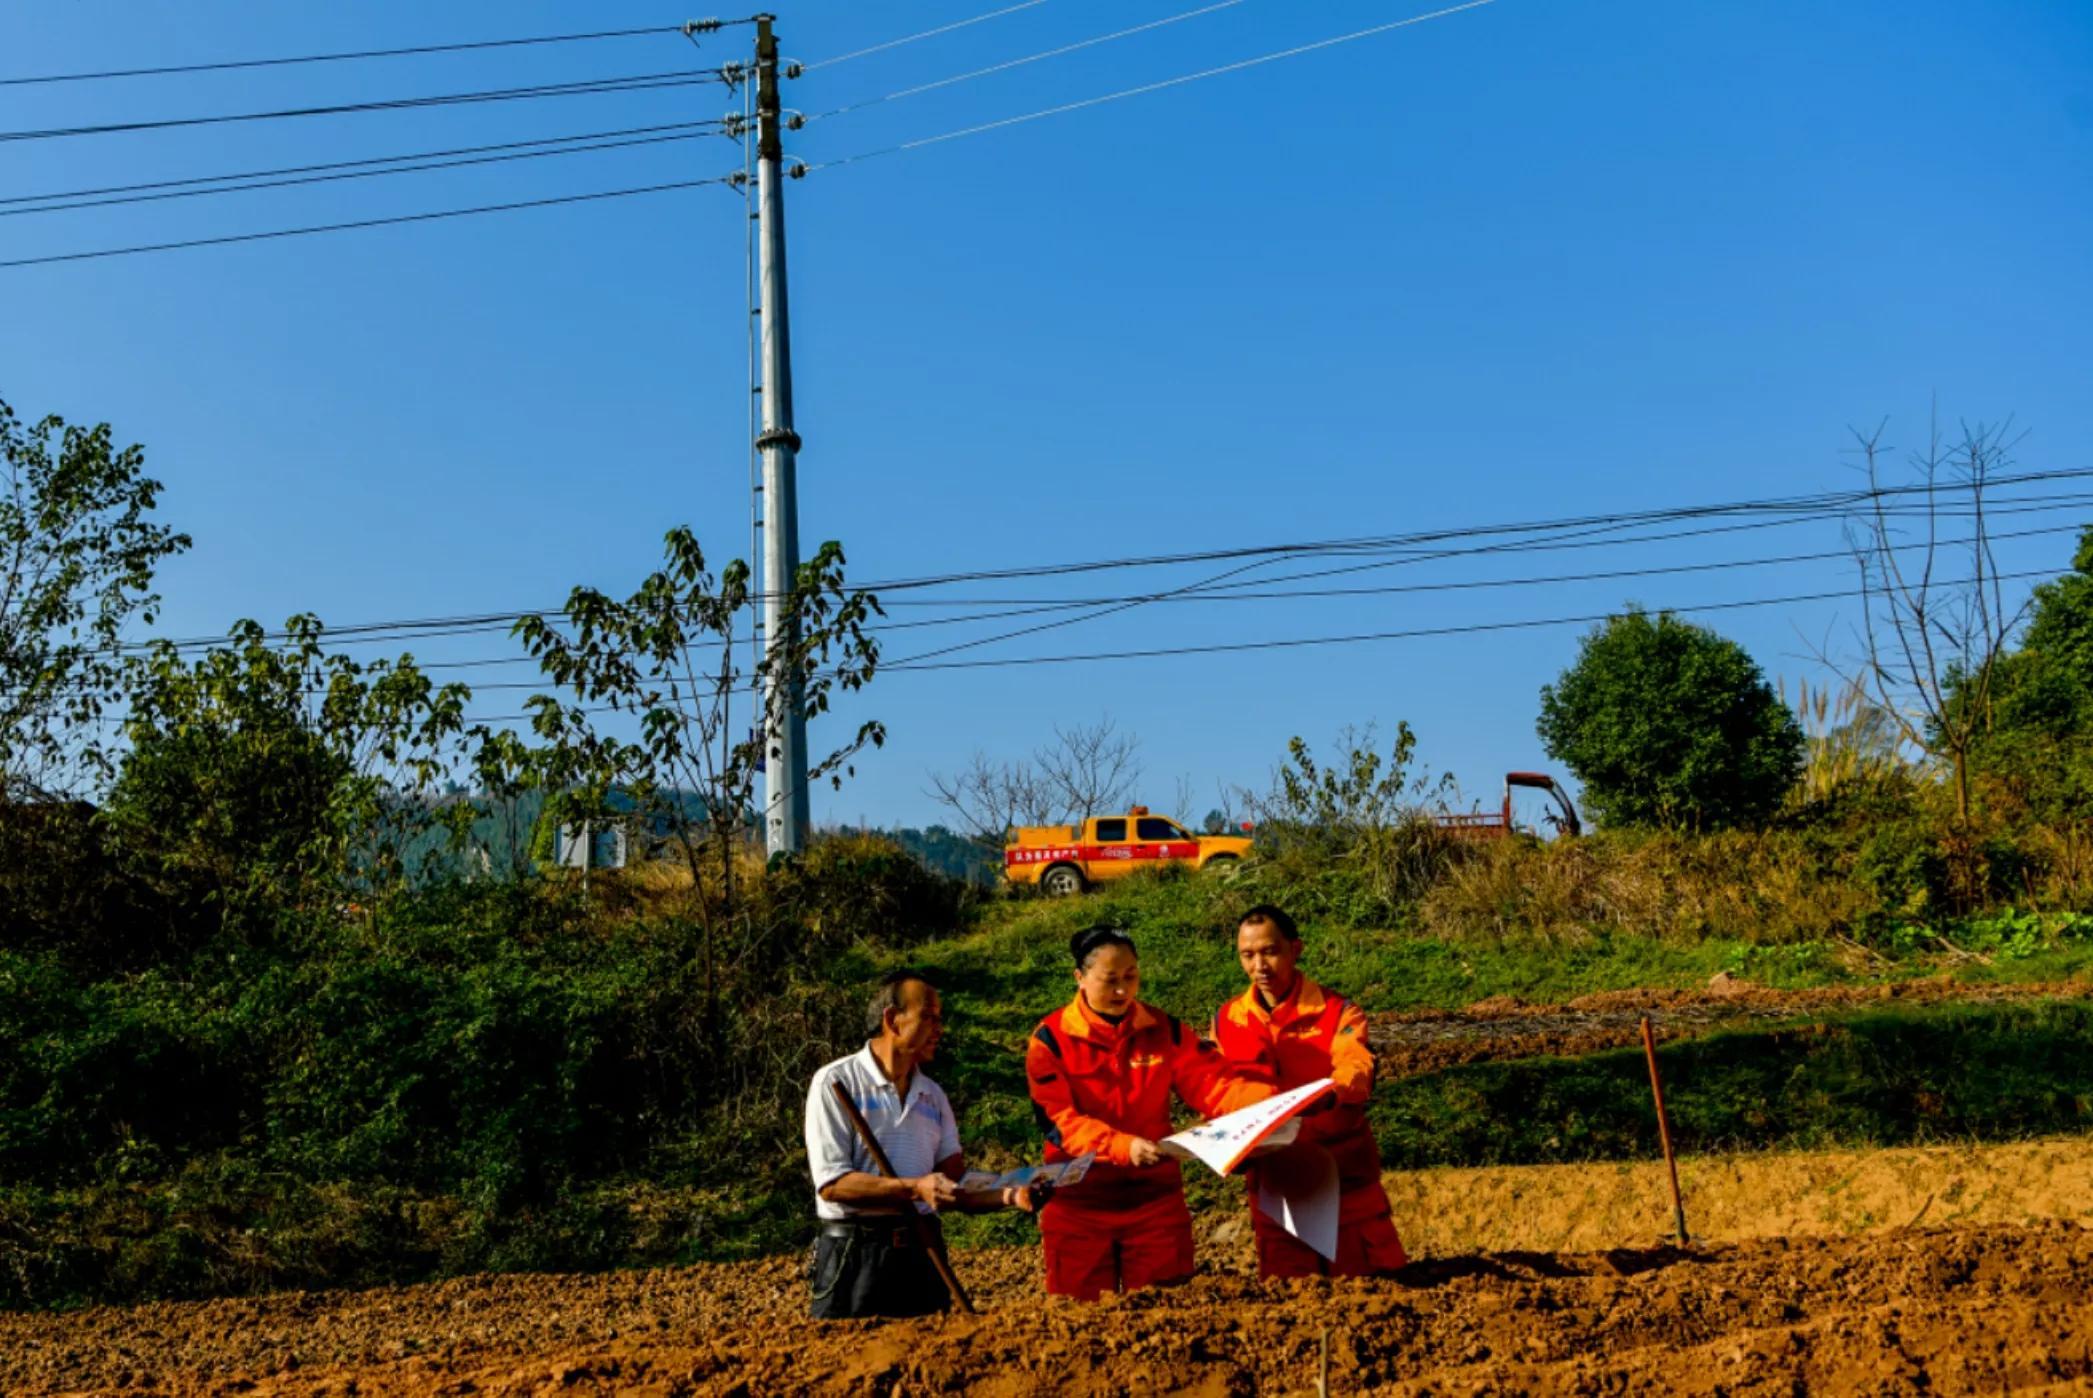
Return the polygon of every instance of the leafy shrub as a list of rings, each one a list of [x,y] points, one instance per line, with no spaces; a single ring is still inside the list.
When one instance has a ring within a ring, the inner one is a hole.
[[[205,925],[193,907],[153,896],[152,891],[124,870],[108,831],[88,804],[56,803],[0,804],[0,949],[57,952],[76,973],[92,978],[151,964],[191,944]]]
[[[157,970],[122,979],[84,983],[55,954],[0,953],[0,1062],[0,1180],[151,1176],[188,1152],[218,1148],[236,1141],[253,1100],[247,1071],[249,1045],[236,1018],[186,983]]]
[[[779,932],[793,937],[797,958],[805,961],[863,942],[903,945],[957,931],[976,900],[974,891],[966,882],[934,872],[900,845],[879,835],[838,835],[820,839],[799,857],[781,860],[760,885],[764,915]]]
[[[1418,897],[1437,879],[1457,850],[1457,842],[1428,818],[1426,809],[1451,784],[1415,770],[1416,736],[1406,723],[1399,723],[1385,758],[1377,749],[1374,728],[1346,729],[1338,735],[1335,758],[1319,762],[1303,738],[1293,738],[1266,794],[1242,793],[1255,822],[1255,848],[1244,878],[1267,899],[1287,904],[1299,916],[1336,920],[1349,925],[1390,925],[1406,920]]]
[[[1602,824],[1649,825],[1706,830],[1757,825],[1779,808],[1803,770],[1804,738],[1800,725],[1742,647],[1700,626],[1633,608],[1596,628],[1582,640],[1578,658],[1554,685],[1543,687],[1537,730],[1551,756],[1566,764],[1582,785],[1584,803]]]

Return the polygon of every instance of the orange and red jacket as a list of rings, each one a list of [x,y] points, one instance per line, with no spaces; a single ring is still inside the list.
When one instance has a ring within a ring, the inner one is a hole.
[[[1182,1187],[1175,1159],[1139,1169],[1130,1165],[1129,1148],[1136,1137],[1158,1142],[1171,1133],[1170,1098],[1173,1090],[1191,1108],[1209,1118],[1235,1111],[1274,1095],[1268,1071],[1226,1063],[1215,1047],[1171,1015],[1140,1003],[1115,1025],[1090,1009],[1079,992],[1071,1004],[1041,1020],[1028,1044],[1026,1062],[1029,1090],[1046,1139],[1046,1160],[1058,1161],[1094,1151],[1099,1160],[1083,1183],[1056,1195],[1071,1200],[1136,1200]]]
[[[1379,1180],[1379,1153],[1365,1114],[1374,1074],[1374,1061],[1367,1040],[1367,1016],[1355,1005],[1301,975],[1292,993],[1268,1011],[1254,987],[1223,1004],[1214,1017],[1214,1038],[1222,1056],[1237,1070],[1271,1075],[1282,1092],[1327,1077],[1333,1081],[1339,1105],[1333,1109],[1302,1117],[1300,1140],[1321,1145],[1336,1157],[1342,1186],[1348,1188]]]

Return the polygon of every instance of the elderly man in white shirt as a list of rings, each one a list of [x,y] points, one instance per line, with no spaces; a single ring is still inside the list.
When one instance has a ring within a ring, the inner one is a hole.
[[[952,1299],[924,1245],[941,1246],[934,1214],[943,1207],[1033,1209],[1033,1191],[1006,1190],[990,1195],[961,1195],[957,1186],[966,1169],[954,1114],[943,1090],[920,1069],[933,1058],[942,1030],[942,1007],[936,988],[918,971],[896,971],[883,978],[868,1008],[869,1040],[861,1050],[822,1067],[812,1081],[806,1111],[806,1143],[820,1227],[812,1276],[812,1313],[817,1319],[919,1315],[945,1310]],[[833,1091],[840,1082],[865,1119],[899,1178],[882,1176]],[[908,1210],[929,1216],[930,1227],[919,1232]]]

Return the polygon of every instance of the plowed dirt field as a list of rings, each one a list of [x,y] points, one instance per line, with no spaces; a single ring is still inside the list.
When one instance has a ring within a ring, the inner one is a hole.
[[[1042,1301],[1031,1251],[967,1254],[962,1263],[986,1313],[905,1323],[806,1323],[796,1261],[590,1276],[476,1277],[422,1287],[0,1317],[0,1392],[139,1395],[830,1394],[1309,1394],[1326,1355],[1331,1394],[1561,1393],[1808,1394],[2093,1392],[2093,1234],[2071,1224],[1894,1231],[1869,1237],[1756,1242],[1685,1252],[1661,1248],[1577,1254],[1504,1253],[1416,1264],[1394,1281],[1263,1284],[1231,1274],[1084,1307]]]

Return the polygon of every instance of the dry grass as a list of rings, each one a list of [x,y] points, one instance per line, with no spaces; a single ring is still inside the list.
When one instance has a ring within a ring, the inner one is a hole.
[[[693,877],[681,846],[673,843],[659,858],[636,860],[623,869],[593,871],[587,876],[591,912],[598,917],[623,918],[687,917],[696,915],[697,906],[692,897]],[[742,893],[759,888],[765,872],[765,858],[760,846],[744,841],[736,850],[734,874]],[[721,902],[721,872],[716,848],[708,846],[699,850],[699,861],[705,881],[705,896],[712,905]],[[579,871],[563,870],[553,875],[571,884],[581,882]]]
[[[1420,902],[1420,916],[1426,931],[1451,941],[1521,934],[1558,942],[1578,942],[1600,928],[1662,940],[1720,937],[1747,940],[1832,938],[1873,908],[1874,900],[1791,834],[1734,832],[1692,836],[1662,833],[1642,835],[1610,832],[1580,840],[1495,842],[1453,863]]]

